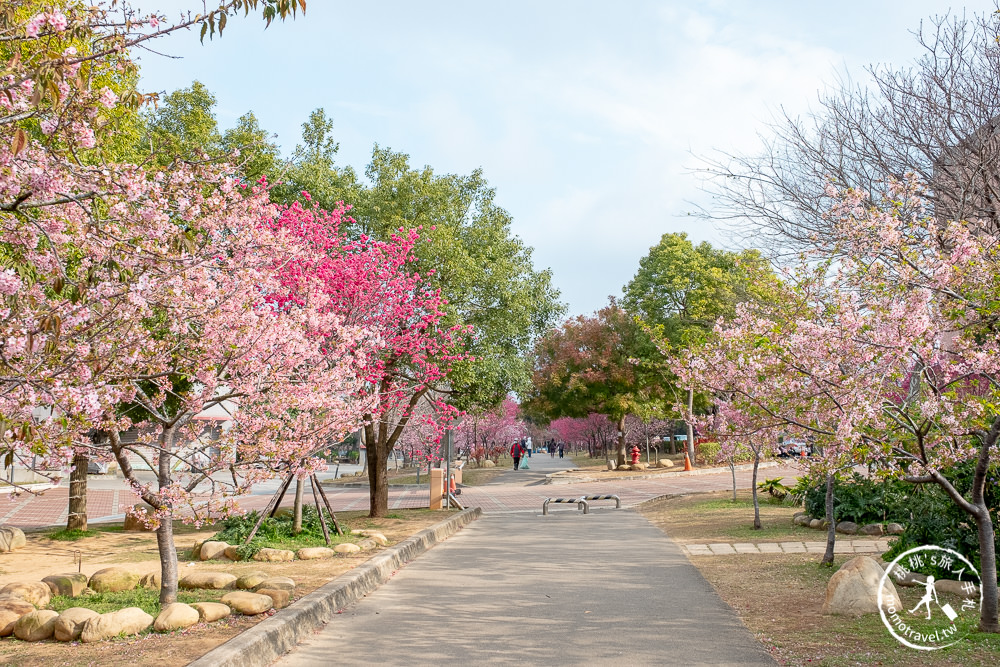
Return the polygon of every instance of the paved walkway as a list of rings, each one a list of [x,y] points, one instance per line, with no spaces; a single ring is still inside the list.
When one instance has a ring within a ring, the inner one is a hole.
[[[689,556],[706,556],[756,554],[800,553],[825,553],[826,545],[825,541],[737,543],[712,543],[704,544],[688,543],[681,546],[682,550]],[[850,539],[838,534],[835,544],[835,554],[864,553],[883,553],[889,550],[888,539]]]
[[[547,665],[774,665],[771,658],[672,540],[634,511],[612,511],[585,515],[566,512],[543,516],[532,513],[487,515],[400,570],[389,582],[345,610],[325,627],[275,664],[284,667],[338,664],[441,665],[512,664]]]
[[[543,485],[545,475],[572,466],[568,460],[535,455],[529,461],[530,470],[510,471],[487,485],[463,488],[459,501],[466,507],[481,507],[485,513],[540,511],[546,497],[577,497],[581,495],[620,495],[623,507],[631,507],[659,496],[730,489],[732,481],[727,469],[714,474],[690,475],[668,473],[648,479],[613,480],[553,485]],[[43,495],[0,496],[0,525],[34,528],[65,523],[68,504],[68,487],[47,490]],[[88,490],[88,517],[91,522],[122,520],[124,507],[138,502],[128,488],[92,488],[111,485],[116,480],[100,480]],[[368,488],[324,486],[331,504],[336,511],[367,510],[369,506]],[[429,496],[426,488],[389,488],[389,509],[428,507]],[[237,501],[245,510],[262,509],[270,499],[270,489],[261,493],[241,498]],[[793,477],[802,473],[793,466],[766,469],[767,477]],[[739,488],[750,488],[750,472],[738,472],[737,481]],[[549,511],[576,511],[575,506],[553,505]],[[283,506],[294,502],[290,492],[283,501]],[[312,502],[311,492],[306,492],[307,502]]]

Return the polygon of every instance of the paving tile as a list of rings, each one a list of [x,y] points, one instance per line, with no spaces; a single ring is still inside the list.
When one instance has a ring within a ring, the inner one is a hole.
[[[783,553],[805,553],[806,551],[804,544],[800,542],[784,542],[780,543]]]
[[[762,553],[782,553],[781,545],[777,543],[758,543],[757,546],[761,554]]]
[[[732,555],[737,553],[733,547],[729,544],[719,543],[721,544],[712,544],[708,545],[711,552],[715,555]]]
[[[732,545],[736,552],[741,554],[750,553],[760,553],[756,545],[751,543],[736,543]]]

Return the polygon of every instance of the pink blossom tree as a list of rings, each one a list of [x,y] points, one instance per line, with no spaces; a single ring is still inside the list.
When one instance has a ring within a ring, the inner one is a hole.
[[[747,307],[736,319],[718,326],[718,340],[699,357],[688,357],[687,369],[717,391],[728,392],[769,420],[815,435],[824,455],[819,459],[829,475],[859,460],[878,465],[882,471],[918,484],[937,484],[975,523],[979,540],[983,602],[979,626],[983,631],[997,632],[997,580],[994,527],[983,496],[989,468],[1000,434],[999,387],[1000,347],[996,333],[1000,240],[973,221],[938,221],[924,212],[920,184],[891,182],[883,199],[852,191],[827,190],[841,202],[829,214],[838,235],[835,245],[821,249],[836,262],[815,264],[789,277],[791,297],[782,312]],[[973,463],[974,475],[971,491],[963,495],[947,477],[947,469],[963,460]]]

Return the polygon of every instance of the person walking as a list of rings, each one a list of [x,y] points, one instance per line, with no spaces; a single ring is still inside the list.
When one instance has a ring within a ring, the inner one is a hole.
[[[513,459],[513,469],[517,470],[523,453],[523,449],[520,441],[515,440],[510,450],[510,454]]]
[[[558,445],[558,451],[559,457],[560,459],[564,458],[564,444],[565,443],[561,442]]]
[[[550,454],[550,458],[555,458],[555,442],[554,440],[550,440],[547,444],[547,448]]]

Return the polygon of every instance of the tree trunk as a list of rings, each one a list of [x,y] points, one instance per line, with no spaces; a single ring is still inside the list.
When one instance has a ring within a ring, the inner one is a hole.
[[[754,510],[754,522],[753,526],[754,530],[760,530],[762,526],[761,526],[758,495],[757,480],[758,469],[760,458],[759,453],[755,452],[754,457],[752,477],[752,495]]]
[[[161,565],[161,587],[159,599],[161,609],[167,605],[177,601],[178,577],[178,567],[176,550],[173,538],[172,509],[170,501],[161,497],[160,502],[167,503],[169,510],[167,518],[161,520],[157,531],[157,542]],[[172,458],[167,454],[174,450],[175,426],[164,428],[160,438],[161,450],[158,461],[158,486],[161,491],[171,486],[171,473],[170,466]]]
[[[87,473],[89,458],[86,453],[76,453],[73,460],[73,469],[70,476],[69,499],[67,522],[67,530],[77,530],[86,531],[88,527],[87,504]]]
[[[694,435],[693,424],[689,422],[686,422],[687,440],[687,452],[692,466],[695,462],[695,454]],[[693,388],[688,388],[688,411],[693,414],[694,391]]]
[[[370,510],[369,517],[373,518],[384,517],[388,512],[388,482],[385,467],[385,457],[382,451],[381,443],[369,443],[367,447],[370,494]]]
[[[617,448],[616,465],[619,466],[626,464],[625,422],[626,420],[626,415],[622,415],[619,419],[617,425],[618,432],[617,443]]]
[[[734,459],[730,458],[728,462],[731,471],[732,479],[732,488],[733,502],[737,501],[737,484],[735,472],[735,463]]]
[[[824,565],[832,566],[834,562],[834,554],[836,535],[836,523],[834,519],[834,474],[828,474],[826,480],[825,511],[825,517],[828,523],[827,532],[827,540],[826,549],[821,562]]]
[[[981,632],[1000,633],[1000,622],[998,622],[998,593],[994,527],[991,520],[988,508],[984,502],[976,505],[980,512],[975,516],[980,550],[981,566],[980,578],[983,587],[982,594],[982,603],[979,627]]]
[[[302,516],[303,506],[304,480],[297,477],[296,482],[293,516],[293,534],[298,536],[302,531]]]

